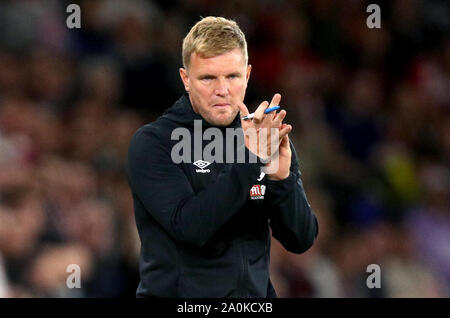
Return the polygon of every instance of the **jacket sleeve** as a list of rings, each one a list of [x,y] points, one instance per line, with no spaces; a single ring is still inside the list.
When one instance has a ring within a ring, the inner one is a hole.
[[[154,132],[146,130],[139,130],[132,139],[129,148],[127,167],[128,180],[134,195],[151,215],[173,238],[179,242],[199,247],[203,246],[218,230],[229,219],[242,207],[247,198],[253,180],[257,178],[263,165],[262,163],[231,164],[225,166],[215,181],[202,191],[195,193],[183,169],[171,160],[170,150],[161,143],[162,138],[158,137]],[[249,151],[245,148],[246,156],[249,156]]]
[[[318,234],[318,223],[316,218],[306,197],[302,182],[296,152],[291,142],[292,157],[289,177],[280,181],[266,180],[267,189],[265,202],[266,200],[269,210],[270,224],[272,231],[272,235],[289,251],[296,253],[303,253],[311,247]]]

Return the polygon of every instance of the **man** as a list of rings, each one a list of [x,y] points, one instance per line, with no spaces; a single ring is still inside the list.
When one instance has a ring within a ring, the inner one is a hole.
[[[304,193],[296,153],[287,136],[293,127],[282,123],[287,111],[264,114],[266,107],[278,105],[281,99],[280,94],[275,94],[270,104],[266,101],[260,104],[252,120],[241,120],[242,116],[248,115],[248,109],[243,103],[251,68],[248,64],[247,44],[244,35],[235,22],[220,17],[207,17],[198,22],[183,40],[183,67],[179,72],[187,92],[156,121],[140,128],[130,143],[127,171],[134,201],[136,221],[141,241],[140,270],[141,280],[137,290],[137,297],[276,297],[269,275],[269,266],[271,233],[288,251],[302,253],[312,246],[318,232],[317,222]],[[200,123],[201,132],[213,128],[216,133],[242,126],[240,144],[235,142],[237,138],[226,138],[216,152],[219,158],[236,159],[236,154],[244,154],[244,161],[222,160],[208,161],[199,157],[211,143],[208,138],[202,138],[200,144],[190,143],[180,156],[195,159],[180,161],[173,158],[179,139],[173,138],[177,128],[189,132],[195,138]],[[276,168],[260,172],[269,165]],[[251,137],[250,131],[256,132],[256,139]],[[276,136],[275,148],[271,143]]]

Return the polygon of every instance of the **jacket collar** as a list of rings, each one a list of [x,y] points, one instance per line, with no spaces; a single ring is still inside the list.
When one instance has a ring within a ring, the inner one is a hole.
[[[212,127],[216,127],[221,129],[230,127],[235,128],[240,127],[241,123],[240,122],[239,113],[229,125],[225,127],[220,127],[214,126],[208,122],[199,114],[195,113],[192,107],[188,93],[184,93],[173,105],[173,106],[165,111],[161,117],[176,122],[181,125],[184,126],[194,127],[194,120],[202,120],[202,127],[207,128]]]

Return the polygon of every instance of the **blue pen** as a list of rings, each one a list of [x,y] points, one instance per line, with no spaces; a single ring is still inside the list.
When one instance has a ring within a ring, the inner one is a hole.
[[[277,106],[270,107],[265,110],[264,113],[265,114],[272,112],[272,111],[276,111],[276,110],[280,109],[280,106],[277,105]],[[248,120],[253,118],[255,114],[256,113],[252,113],[242,117],[243,120]]]

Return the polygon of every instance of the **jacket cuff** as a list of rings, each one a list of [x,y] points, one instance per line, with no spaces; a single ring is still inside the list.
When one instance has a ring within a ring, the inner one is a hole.
[[[282,180],[271,180],[268,178],[266,179],[267,191],[269,191],[276,195],[281,195],[290,190],[295,185],[296,181],[296,174],[291,171],[288,177]]]

